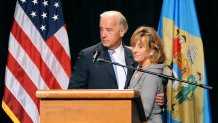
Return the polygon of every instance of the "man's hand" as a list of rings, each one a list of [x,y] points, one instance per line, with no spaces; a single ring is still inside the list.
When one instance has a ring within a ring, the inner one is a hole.
[[[156,96],[155,101],[159,106],[163,106],[164,104],[164,93],[158,93]]]

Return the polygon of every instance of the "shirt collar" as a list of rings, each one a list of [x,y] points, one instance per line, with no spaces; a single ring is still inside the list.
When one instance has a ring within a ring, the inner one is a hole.
[[[121,43],[119,47],[114,50],[115,52],[116,53],[121,54],[124,50],[122,43]],[[109,49],[108,51],[110,51]]]

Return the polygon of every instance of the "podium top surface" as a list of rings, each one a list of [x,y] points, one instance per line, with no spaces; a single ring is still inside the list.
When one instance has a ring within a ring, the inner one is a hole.
[[[77,99],[129,99],[138,98],[139,96],[139,92],[135,90],[131,89],[117,90],[119,89],[70,89],[66,90],[38,90],[36,93],[36,97],[42,99]]]

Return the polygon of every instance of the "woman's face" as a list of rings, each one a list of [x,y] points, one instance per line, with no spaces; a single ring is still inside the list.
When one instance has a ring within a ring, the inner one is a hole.
[[[144,45],[142,43],[140,42],[144,42],[145,38],[143,37],[142,36],[141,41],[140,40],[136,41],[135,44],[132,45],[132,51],[134,58],[135,61],[138,62],[139,65],[142,65],[144,61],[145,62],[148,58],[148,51]]]

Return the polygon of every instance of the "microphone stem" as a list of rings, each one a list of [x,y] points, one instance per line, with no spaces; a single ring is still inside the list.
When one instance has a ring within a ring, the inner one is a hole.
[[[136,68],[120,64],[116,62],[112,62],[101,58],[98,58],[97,61],[102,62],[108,63],[124,67],[131,69],[133,69],[141,72],[148,73],[154,75],[156,75],[160,77],[168,79],[177,81],[193,85],[206,89],[212,90],[212,87],[210,86],[208,86],[204,84],[200,84],[185,80],[180,79],[170,76],[160,73],[157,73],[146,70],[140,68]]]

